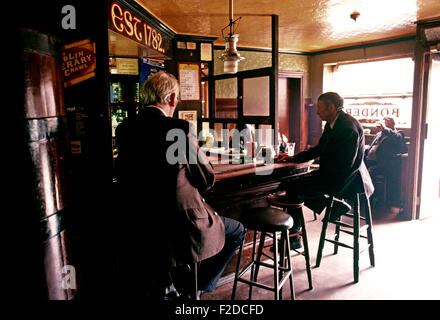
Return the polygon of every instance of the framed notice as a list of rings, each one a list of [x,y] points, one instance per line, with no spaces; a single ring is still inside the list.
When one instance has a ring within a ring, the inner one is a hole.
[[[138,75],[139,73],[138,63],[138,59],[128,58],[116,58],[116,67],[115,72],[111,72],[116,74],[131,75]]]
[[[200,65],[197,63],[178,63],[178,69],[180,88],[180,95],[182,101],[200,101]]]
[[[204,61],[212,61],[212,47],[211,43],[200,43],[200,52],[201,60]]]
[[[179,119],[182,119],[187,121],[193,124],[196,131],[197,133],[197,110],[182,110],[184,111],[179,111],[178,114]]]

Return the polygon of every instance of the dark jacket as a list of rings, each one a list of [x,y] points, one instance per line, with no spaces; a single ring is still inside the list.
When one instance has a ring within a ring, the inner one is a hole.
[[[366,149],[365,156],[366,160],[367,160],[374,165],[380,170],[384,171],[392,166],[391,162],[394,156],[398,154],[407,152],[405,142],[405,136],[403,132],[397,130],[384,127],[381,131],[377,133],[374,139],[368,149]]]
[[[137,241],[141,250],[150,251],[153,243],[155,251],[172,265],[182,262],[186,263],[203,260],[216,254],[222,249],[225,239],[224,225],[217,213],[206,203],[201,195],[213,186],[215,180],[212,166],[199,149],[195,134],[190,128],[190,123],[184,120],[167,117],[157,108],[148,107],[138,113],[137,118],[124,121],[117,129],[117,140],[119,147],[118,163],[117,164],[119,180],[124,191],[127,204],[126,209],[121,215],[121,219],[131,219],[130,230],[125,230],[131,241]],[[177,135],[183,144],[175,143]],[[181,154],[173,152],[180,148]],[[180,154],[180,161],[175,157]],[[194,163],[188,163],[190,159]]]
[[[348,185],[353,192],[364,191],[368,197],[373,193],[374,189],[369,173],[363,160],[364,152],[364,137],[362,125],[355,119],[341,110],[332,130],[330,124],[326,123],[323,133],[317,145],[294,156],[293,161],[302,162],[318,158],[320,166],[317,174],[321,181],[323,189],[337,196]]]

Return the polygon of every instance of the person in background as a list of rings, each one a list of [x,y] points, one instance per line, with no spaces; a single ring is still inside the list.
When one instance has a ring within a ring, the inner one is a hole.
[[[395,130],[395,120],[391,117],[385,117],[378,125],[380,130],[376,135],[371,144],[365,146],[365,161],[370,174],[373,178],[379,175],[383,175],[388,179],[387,187],[388,201],[390,205],[398,207],[400,204],[400,191],[399,184],[400,186],[401,164],[398,155],[407,152],[406,148],[404,131]]]
[[[356,119],[343,111],[343,98],[334,92],[326,92],[319,96],[317,104],[317,114],[326,124],[318,145],[312,147],[293,156],[282,155],[277,161],[304,162],[319,158],[319,169],[298,179],[288,182],[285,187],[287,196],[294,198],[305,198],[305,206],[320,214],[326,206],[326,201],[312,199],[316,194],[330,194],[338,197],[343,188],[352,181],[362,186],[368,198],[373,192],[374,188],[368,171],[363,160],[364,154],[364,135],[362,126]],[[341,199],[334,202],[331,219],[336,220],[351,209],[350,205]],[[301,227],[300,220],[293,211],[292,213],[294,220],[293,232],[299,231]],[[291,247],[296,248],[301,247],[300,238],[291,237]]]
[[[140,90],[141,108],[135,119],[125,119],[117,129],[117,140],[119,151],[117,166],[118,177],[122,190],[123,211],[120,217],[121,233],[120,265],[122,286],[126,294],[139,298],[145,298],[145,289],[152,286],[155,290],[149,296],[160,298],[166,287],[170,287],[171,282],[177,289],[177,296],[189,296],[194,281],[188,266],[200,261],[198,286],[201,291],[213,291],[225,267],[243,240],[245,234],[243,225],[239,222],[219,215],[206,203],[202,195],[213,186],[215,179],[213,168],[199,147],[194,127],[187,121],[172,117],[179,100],[179,86],[175,77],[165,72],[158,72],[145,81]],[[176,143],[183,147],[183,155],[174,162],[174,152],[169,152]]]

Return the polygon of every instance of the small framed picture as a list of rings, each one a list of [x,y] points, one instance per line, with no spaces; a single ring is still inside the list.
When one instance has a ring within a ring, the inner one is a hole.
[[[182,110],[184,111],[179,111],[178,114],[179,119],[182,119],[187,121],[193,124],[197,133],[197,110]]]
[[[201,43],[200,46],[200,50],[201,60],[204,61],[212,61],[212,47],[211,43]]]

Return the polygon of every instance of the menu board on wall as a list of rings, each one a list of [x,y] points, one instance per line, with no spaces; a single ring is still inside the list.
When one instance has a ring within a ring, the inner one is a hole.
[[[182,101],[196,100],[200,100],[200,65],[197,63],[179,63],[178,68],[180,88],[180,95]]]

